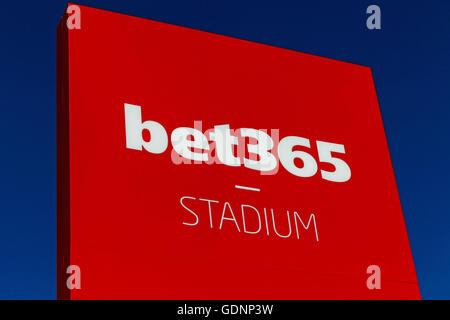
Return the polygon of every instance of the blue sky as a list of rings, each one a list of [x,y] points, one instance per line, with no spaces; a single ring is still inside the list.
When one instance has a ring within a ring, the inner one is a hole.
[[[448,204],[450,196],[449,170],[450,70],[450,2],[445,0],[415,1],[284,1],[176,0],[142,1],[136,0],[110,1],[81,1],[77,3],[263,43],[372,67],[374,77],[422,295],[426,299],[450,299],[450,218]],[[65,1],[49,1],[3,1],[1,5],[0,34],[2,46],[0,52],[0,103],[2,112],[0,130],[2,145],[0,160],[0,299],[54,299],[56,295],[56,113],[56,27],[66,5]],[[367,30],[365,22],[367,17],[365,10],[371,3],[381,7],[381,30]]]

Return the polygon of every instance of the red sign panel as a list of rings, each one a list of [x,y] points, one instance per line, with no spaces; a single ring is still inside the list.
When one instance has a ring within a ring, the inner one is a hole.
[[[75,28],[68,28],[65,15],[58,29],[58,298],[68,299],[418,299],[420,294],[370,68],[130,16],[79,6],[80,20]],[[71,272],[79,272],[78,284],[72,284]]]

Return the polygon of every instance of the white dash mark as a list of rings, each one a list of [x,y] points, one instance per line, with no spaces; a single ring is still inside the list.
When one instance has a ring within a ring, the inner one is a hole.
[[[258,188],[247,187],[238,185],[235,185],[235,188],[240,189],[252,191],[256,191],[260,192],[260,189]]]

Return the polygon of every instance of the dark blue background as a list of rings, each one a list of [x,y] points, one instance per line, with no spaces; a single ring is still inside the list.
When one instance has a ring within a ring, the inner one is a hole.
[[[450,194],[449,171],[450,55],[450,1],[279,1],[181,0],[137,1],[110,1],[81,1],[82,4],[300,51],[372,67],[416,267],[421,291],[423,298],[450,298],[450,221],[448,202]],[[0,130],[2,145],[0,160],[1,173],[0,214],[0,299],[54,299],[56,295],[56,223],[55,200],[56,187],[55,114],[55,91],[56,27],[66,5],[65,1],[2,1],[0,15],[0,103],[1,107]],[[379,4],[382,14],[382,30],[369,31],[366,27],[366,7],[371,4]]]

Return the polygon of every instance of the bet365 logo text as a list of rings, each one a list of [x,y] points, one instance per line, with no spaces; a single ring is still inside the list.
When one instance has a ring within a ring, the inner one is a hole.
[[[333,171],[320,170],[322,179],[334,182],[347,182],[351,177],[351,170],[349,166],[344,160],[338,158],[333,154],[345,154],[345,148],[343,144],[332,143],[323,141],[315,141],[318,153],[316,158],[308,152],[293,149],[297,147],[311,148],[311,143],[309,139],[297,136],[287,136],[280,140],[278,129],[271,130],[271,135],[267,135],[267,130],[260,130],[249,128],[230,129],[230,124],[216,125],[202,133],[201,122],[197,120],[193,128],[187,127],[180,127],[173,130],[170,137],[173,148],[171,158],[174,163],[214,164],[222,164],[233,167],[244,166],[249,169],[259,171],[263,174],[277,174],[280,163],[289,172],[295,176],[305,178],[312,177],[318,173],[318,161],[322,163],[328,163],[335,167]],[[161,154],[167,150],[169,142],[168,134],[164,126],[153,120],[142,121],[141,106],[124,104],[125,114],[126,148],[139,150],[143,148],[150,153]],[[296,165],[296,159],[301,160],[302,168]],[[145,130],[149,134],[150,140],[144,137]]]

